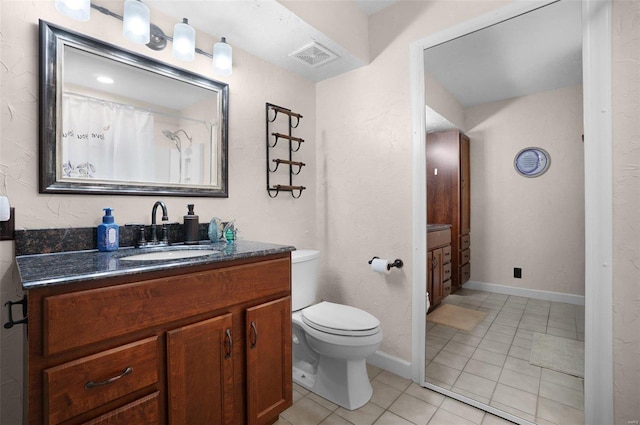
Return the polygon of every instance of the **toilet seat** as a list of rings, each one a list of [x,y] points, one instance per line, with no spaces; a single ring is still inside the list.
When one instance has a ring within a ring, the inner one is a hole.
[[[328,302],[321,302],[302,310],[301,314],[303,322],[308,326],[318,331],[334,335],[349,336],[366,336],[373,335],[379,332],[379,327],[380,323],[378,319],[369,313],[354,307]]]

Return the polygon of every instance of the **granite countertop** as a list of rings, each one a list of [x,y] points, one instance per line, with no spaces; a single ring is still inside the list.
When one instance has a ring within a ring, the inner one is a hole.
[[[453,226],[449,224],[427,224],[427,232],[430,232],[444,230],[449,229]]]
[[[90,250],[16,256],[16,260],[23,289],[27,290],[45,286],[134,274],[173,269],[189,266],[207,264],[256,257],[293,251],[296,247],[290,246],[240,240],[232,244],[224,242],[212,243],[208,241],[201,241],[198,249],[210,249],[220,251],[219,253],[205,256],[166,260],[143,261],[121,260],[127,256],[165,250],[167,248],[122,248],[116,251],[106,252]],[[181,247],[193,249],[193,246],[175,245],[176,250]]]

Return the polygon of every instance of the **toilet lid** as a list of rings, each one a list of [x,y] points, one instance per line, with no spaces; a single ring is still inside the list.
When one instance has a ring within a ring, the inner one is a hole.
[[[378,332],[380,323],[378,319],[369,313],[354,307],[327,302],[322,302],[304,309],[302,313],[303,322],[314,329],[324,332],[337,335],[356,336],[365,336],[374,334]]]

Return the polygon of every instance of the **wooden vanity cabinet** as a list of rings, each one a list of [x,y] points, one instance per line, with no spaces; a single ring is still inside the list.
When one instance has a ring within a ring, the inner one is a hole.
[[[437,132],[427,134],[426,139],[427,193],[427,223],[451,224],[452,267],[451,290],[453,292],[470,279],[470,202],[470,139],[464,134],[456,130]]]
[[[427,290],[430,296],[430,311],[442,301],[447,296],[451,293],[451,260],[452,256],[451,239],[451,229],[442,229],[444,230],[429,231],[428,236],[427,259]]]
[[[290,257],[289,252],[246,260],[239,260],[193,267],[31,289],[28,294],[29,311],[28,342],[28,424],[145,424],[186,424],[190,425],[243,424],[270,424],[277,421],[279,414],[292,404]]]

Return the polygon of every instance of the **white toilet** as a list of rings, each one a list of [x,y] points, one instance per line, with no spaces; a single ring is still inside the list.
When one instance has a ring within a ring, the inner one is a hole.
[[[292,252],[292,309],[293,339],[293,378],[294,382],[332,402],[350,410],[357,409],[368,402],[373,392],[366,369],[366,358],[374,353],[380,345],[383,337],[379,320],[365,311],[349,306],[327,302],[316,303],[319,251],[311,250],[298,250]]]

